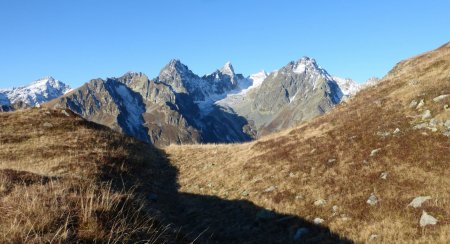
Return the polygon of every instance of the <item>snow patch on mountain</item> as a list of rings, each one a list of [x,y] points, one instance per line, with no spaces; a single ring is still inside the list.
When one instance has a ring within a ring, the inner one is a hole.
[[[294,69],[293,72],[299,74],[305,73],[306,69],[306,65],[302,63],[298,63]]]
[[[252,84],[252,85],[247,88],[247,91],[255,88],[259,87],[268,76],[268,74],[263,70],[259,72],[250,76],[248,79],[251,80]]]
[[[141,116],[144,111],[140,108],[138,103],[136,97],[131,94],[130,89],[124,86],[121,85],[116,88],[117,92],[120,96],[123,102],[122,106],[123,105],[128,113],[128,117],[127,115],[126,120],[127,127],[131,130],[137,125],[140,125],[143,121]]]
[[[114,98],[119,106],[120,112],[119,118],[119,123],[126,133],[127,134],[132,135],[143,141],[149,141],[148,135],[144,127],[145,122],[142,115],[145,111],[145,106],[139,96],[136,96],[132,90],[123,83],[118,82],[116,83],[111,83],[115,94]]]
[[[214,103],[221,106],[231,107],[236,104],[243,102],[246,99],[247,93],[260,87],[265,79],[268,77],[268,74],[263,70],[259,72],[249,76],[250,77],[239,80],[238,85],[239,83],[239,88],[228,93],[224,97],[220,99],[215,101]]]
[[[337,83],[341,90],[344,96],[352,96],[356,94],[361,88],[361,86],[357,83],[351,79],[347,78],[342,78],[334,76],[331,78]]]

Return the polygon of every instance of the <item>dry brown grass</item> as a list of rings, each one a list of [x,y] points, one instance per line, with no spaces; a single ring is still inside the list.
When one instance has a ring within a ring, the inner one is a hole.
[[[301,242],[366,242],[372,234],[378,235],[378,241],[389,243],[448,243],[450,239],[450,174],[449,167],[450,139],[442,135],[442,131],[414,130],[413,126],[420,122],[419,115],[428,108],[436,119],[450,119],[450,113],[443,108],[443,104],[450,104],[450,97],[436,104],[430,101],[438,95],[450,93],[450,43],[439,49],[402,62],[389,73],[379,85],[362,91],[349,102],[340,105],[330,113],[286,131],[264,137],[257,141],[244,144],[168,146],[164,152],[80,118],[71,113],[67,116],[59,110],[33,109],[0,114],[0,241],[13,243],[72,242],[189,242],[193,240],[200,242],[291,242],[298,227],[305,227],[312,230]],[[423,209],[439,220],[437,226],[419,227],[419,220]],[[433,197],[419,209],[406,207],[413,197],[427,195]],[[425,99],[426,105],[419,110],[408,107],[411,100]],[[381,200],[374,206],[369,206],[366,202],[372,192]],[[323,228],[310,224],[315,217],[324,218]],[[327,200],[323,206],[315,206],[314,202],[319,199]],[[261,211],[270,213],[270,218],[260,218]],[[376,156],[370,156],[372,149],[381,148]],[[382,172],[388,172],[387,180],[379,178]],[[401,133],[392,133],[398,127]],[[176,223],[170,229],[168,223]]]
[[[173,233],[155,219],[148,202],[143,199],[139,187],[140,183],[136,172],[141,171],[149,175],[159,173],[150,171],[146,166],[157,159],[155,150],[148,146],[121,135],[103,127],[86,121],[72,114],[68,117],[59,111],[43,109],[32,109],[9,113],[0,113],[0,241],[10,243],[80,242],[99,242],[118,243],[134,241],[144,241],[152,243],[171,241]]]
[[[335,232],[357,242],[366,242],[372,234],[378,235],[378,241],[392,243],[450,243],[450,139],[442,135],[442,131],[436,132],[411,129],[415,119],[425,109],[429,109],[435,118],[450,119],[450,113],[443,108],[444,103],[450,105],[450,98],[437,104],[430,101],[436,96],[450,93],[450,43],[441,48],[399,63],[379,85],[362,91],[349,102],[340,105],[330,113],[275,135],[270,135],[254,142],[237,145],[202,145],[168,146],[166,150],[172,163],[179,168],[180,192],[217,196],[226,199],[245,199],[265,208],[311,220],[317,217],[325,219],[325,225]],[[436,226],[421,228],[418,223],[423,209],[440,221]],[[406,207],[414,197],[427,195],[433,198],[418,209]],[[419,110],[409,108],[409,103],[413,100],[425,99],[426,106]],[[375,207],[365,203],[372,192],[381,200]],[[313,202],[321,198],[327,200],[324,206],[314,206]],[[371,150],[381,148],[378,154],[371,157]],[[389,173],[385,181],[379,177],[382,172]],[[331,209],[335,204],[339,208],[336,213]],[[390,132],[389,136],[381,136],[380,132]],[[275,187],[275,191],[265,192],[271,186]],[[397,128],[401,129],[399,134],[391,133]]]
[[[277,242],[284,243],[291,242],[298,228],[307,227],[310,231],[306,236],[310,242],[335,242],[348,243],[347,240],[323,227],[313,225],[309,222],[292,215],[279,214],[259,207],[248,201],[236,201],[199,194],[188,194],[178,191],[177,177],[178,173],[165,156],[163,152],[149,145],[139,142],[99,125],[88,122],[72,114],[68,117],[60,111],[44,109],[31,109],[9,113],[0,113],[0,218],[0,241],[11,243],[105,242],[109,243],[138,242],[201,243],[205,242],[218,243],[242,242],[249,243]],[[260,214],[269,215],[270,221]]]

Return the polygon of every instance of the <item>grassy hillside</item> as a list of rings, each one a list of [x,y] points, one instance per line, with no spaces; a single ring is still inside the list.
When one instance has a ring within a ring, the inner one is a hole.
[[[160,174],[159,170],[149,167],[160,161],[158,152],[153,148],[121,135],[101,126],[86,121],[68,112],[43,109],[32,109],[9,113],[0,113],[0,241],[8,243],[16,243],[73,242],[77,241],[90,242],[121,242],[133,240],[144,240],[157,243],[174,240],[175,234],[168,231],[167,225],[159,223],[142,193],[145,185],[141,184],[141,176],[146,174],[152,184],[151,176],[156,177]]]
[[[266,210],[246,200],[227,200],[219,197],[179,192],[178,173],[161,150],[122,135],[107,128],[87,121],[67,111],[34,108],[10,113],[0,113],[0,241],[9,243],[102,242],[120,243],[124,242],[173,243],[210,242],[227,243],[237,241],[251,243],[276,242],[289,243],[299,228],[308,228],[308,240],[316,242],[347,242],[347,240],[321,226],[317,226],[294,215],[282,214]]]
[[[376,86],[361,91],[357,96],[325,115],[286,131],[249,143],[237,145],[197,145],[171,146],[166,149],[170,160],[179,170],[180,192],[214,196],[230,200],[248,200],[263,208],[280,213],[292,215],[310,221],[319,218],[323,219],[323,224],[333,232],[357,242],[376,240],[384,242],[450,243],[450,125],[444,122],[450,123],[450,97],[440,96],[450,93],[450,43],[435,50],[401,62]],[[422,227],[418,224],[424,211],[436,218],[439,223]],[[417,208],[407,206],[417,196],[430,196],[430,199]],[[372,205],[366,203],[372,195],[376,203]]]

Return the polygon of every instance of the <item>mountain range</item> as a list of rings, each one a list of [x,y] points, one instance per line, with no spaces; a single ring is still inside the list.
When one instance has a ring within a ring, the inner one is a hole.
[[[42,105],[53,108],[67,108],[89,120],[106,126],[146,142],[150,142],[158,146],[165,146],[171,144],[246,142],[273,132],[288,128],[327,112],[344,99],[353,96],[362,87],[352,80],[332,76],[313,59],[308,57],[304,57],[296,61],[292,61],[283,67],[270,73],[264,71],[245,77],[241,74],[235,73],[234,68],[230,62],[210,74],[200,76],[192,72],[186,65],[175,59],[170,61],[160,72],[156,78],[151,79],[141,72],[129,72],[118,78],[94,79],[73,90],[63,83],[50,77],[38,80],[28,86],[0,91],[0,103],[5,111],[20,107]]]
[[[69,86],[58,80],[56,80],[52,77],[45,77],[35,81],[30,84],[31,85],[26,86],[8,89],[0,89],[0,111],[7,111],[19,108],[38,106],[53,99],[57,98],[63,95],[71,90]]]

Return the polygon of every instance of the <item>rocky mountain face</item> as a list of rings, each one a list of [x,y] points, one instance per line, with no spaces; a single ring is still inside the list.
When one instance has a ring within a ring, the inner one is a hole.
[[[38,106],[53,99],[57,98],[63,95],[71,90],[69,86],[60,81],[55,79],[52,77],[44,77],[44,78],[37,80],[26,86],[8,89],[0,89],[0,111],[6,111],[13,110],[19,108]]]
[[[63,97],[47,104],[47,106],[63,108],[68,108],[75,112],[92,121],[103,124],[144,141],[150,142],[159,146],[168,145],[174,143],[180,144],[206,142],[233,142],[250,140],[252,138],[244,133],[242,129],[246,121],[232,113],[224,111],[213,105],[213,101],[230,91],[237,88],[239,80],[244,79],[242,75],[235,75],[231,64],[227,63],[223,68],[203,77],[199,77],[178,60],[172,60],[161,71],[158,77],[151,79],[141,73],[128,73],[121,77],[104,80],[99,79],[93,80]]]
[[[105,125],[139,139],[160,146],[172,144],[239,142],[248,141],[268,133],[290,127],[297,123],[327,112],[345,96],[353,94],[349,91],[355,87],[351,80],[345,80],[346,87],[342,86],[312,59],[306,57],[296,62],[291,62],[279,70],[268,74],[263,71],[246,78],[240,74],[236,74],[232,65],[228,62],[221,68],[208,75],[198,76],[178,60],[171,60],[160,72],[156,78],[150,79],[142,73],[130,72],[118,78],[98,79],[92,80],[81,87],[46,105],[55,108],[68,108],[89,120]]]
[[[343,97],[353,95],[359,87],[354,81],[348,79],[346,80],[338,78],[339,84],[336,78],[331,76],[317,64],[315,60],[307,57],[305,57],[295,62],[290,62],[279,70],[273,72],[266,77],[262,83],[244,94],[245,98],[239,100],[241,102],[235,102],[237,97],[232,97],[219,101],[219,105],[231,107],[238,114],[246,118],[253,131],[256,131],[257,136],[270,133],[291,127],[296,124],[327,112],[340,102]]]

